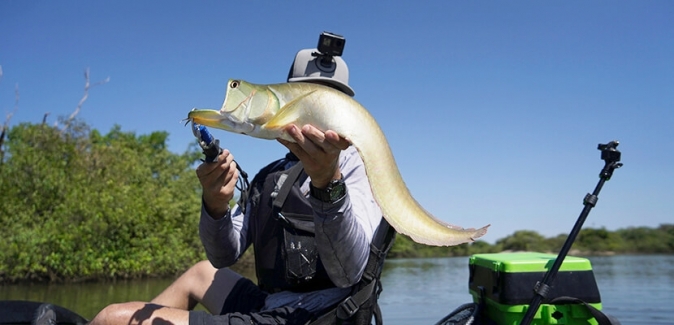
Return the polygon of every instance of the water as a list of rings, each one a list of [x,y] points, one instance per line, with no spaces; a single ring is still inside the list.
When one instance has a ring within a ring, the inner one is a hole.
[[[468,258],[400,259],[387,261],[386,270],[382,278],[384,289],[380,299],[380,304],[386,325],[421,324],[434,324],[462,304],[472,302],[472,298],[468,292]],[[604,312],[617,318],[623,325],[640,324],[674,324],[674,256],[651,255],[647,256],[613,256],[589,257],[601,295]]]
[[[602,297],[602,303],[606,312],[617,317],[624,324],[674,324],[674,256],[628,256],[596,257],[590,258]]]
[[[386,325],[434,324],[457,307],[473,300],[468,292],[468,257],[454,258],[404,259],[388,260],[382,280],[384,287],[380,302]],[[674,256],[651,255],[647,256],[622,256],[590,257],[601,294],[604,312],[616,317],[625,325],[638,324],[674,324]],[[148,301],[170,284],[171,279],[148,279],[140,281],[124,281],[113,283],[95,283],[60,285],[24,285],[0,286],[0,300],[26,300],[51,302],[68,308],[89,319],[109,303],[125,301]]]

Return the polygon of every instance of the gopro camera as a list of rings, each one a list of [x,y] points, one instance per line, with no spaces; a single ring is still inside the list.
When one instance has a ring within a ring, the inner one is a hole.
[[[345,39],[343,36],[328,32],[324,32],[320,34],[317,49],[321,55],[330,57],[337,56],[341,56],[345,45]]]

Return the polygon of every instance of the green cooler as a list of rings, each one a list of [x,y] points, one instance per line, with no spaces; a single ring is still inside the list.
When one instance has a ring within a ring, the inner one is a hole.
[[[536,283],[541,280],[556,258],[556,255],[531,252],[519,253],[478,254],[470,257],[469,266],[470,270],[469,289],[474,301],[478,303],[483,300],[486,316],[500,325],[518,325],[523,317],[534,294],[533,289]],[[547,297],[542,303],[532,322],[532,325],[563,324],[598,324],[583,304],[548,304],[553,298],[565,296],[577,298],[601,310],[601,301],[599,292],[589,259],[567,256],[557,274]]]

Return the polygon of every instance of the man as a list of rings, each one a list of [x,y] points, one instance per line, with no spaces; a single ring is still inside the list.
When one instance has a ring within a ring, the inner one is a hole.
[[[279,141],[291,151],[286,157],[263,168],[251,184],[251,192],[244,209],[240,206],[229,208],[239,174],[232,153],[224,149],[217,162],[200,164],[196,172],[203,189],[203,200],[200,224],[200,236],[208,258],[192,267],[150,303],[132,302],[108,306],[95,317],[91,324],[133,324],[163,320],[177,324],[303,324],[329,310],[350,295],[365,269],[373,236],[382,219],[382,213],[372,195],[362,161],[355,148],[333,131],[322,132],[310,125],[299,126],[291,125],[286,130],[296,142]],[[289,73],[288,82],[313,82],[332,87],[353,97],[354,93],[348,83],[348,68],[341,57],[335,56],[327,60],[315,55],[316,50],[307,49],[298,52]],[[254,246],[258,285],[227,268],[236,262],[250,245]],[[201,302],[211,313],[190,311]]]

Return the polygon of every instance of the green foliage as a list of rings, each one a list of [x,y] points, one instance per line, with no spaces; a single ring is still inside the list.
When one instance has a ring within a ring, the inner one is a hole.
[[[619,236],[622,238],[625,251],[631,253],[670,253],[674,251],[674,224],[664,224],[655,229],[641,227],[622,229],[618,231]]]
[[[674,224],[664,224],[655,229],[644,227],[621,229],[614,231],[609,231],[604,228],[597,229],[591,228],[582,229],[573,244],[572,248],[576,254],[629,254],[634,253],[647,254],[651,253],[668,254],[674,253]],[[557,254],[567,239],[568,234],[561,234],[550,238],[546,238],[535,231],[527,230],[520,230],[499,240],[493,245],[483,241],[477,241],[473,243],[449,247],[431,247],[415,243],[406,236],[398,235],[389,255],[390,258],[465,256],[480,253],[492,253],[504,251],[533,251]]]
[[[465,256],[471,255],[477,253],[497,252],[499,248],[498,246],[493,246],[483,241],[477,241],[470,244],[464,244],[455,246],[443,247],[438,247],[428,246],[416,243],[411,238],[397,233],[394,244],[389,253],[387,258],[400,258],[423,257],[442,257]]]
[[[624,245],[623,238],[617,233],[608,231],[604,228],[596,229],[588,228],[590,229],[582,229],[579,234],[574,244],[573,248],[586,252],[594,253],[595,252],[613,252],[620,251]]]
[[[4,240],[0,241],[0,282],[23,280],[78,280],[176,274],[204,257],[197,231],[200,203],[200,188],[192,167],[199,155],[195,147],[180,156],[172,153],[166,149],[167,132],[159,132],[138,136],[115,127],[106,136],[91,130],[84,124],[72,124],[63,130],[45,125],[21,124],[9,130],[5,157],[0,163],[0,192],[2,196],[0,207],[0,235]]]
[[[498,240],[496,243],[501,246],[503,250],[518,251],[546,251],[549,249],[545,239],[543,236],[534,231],[528,230],[520,230],[505,238]]]

